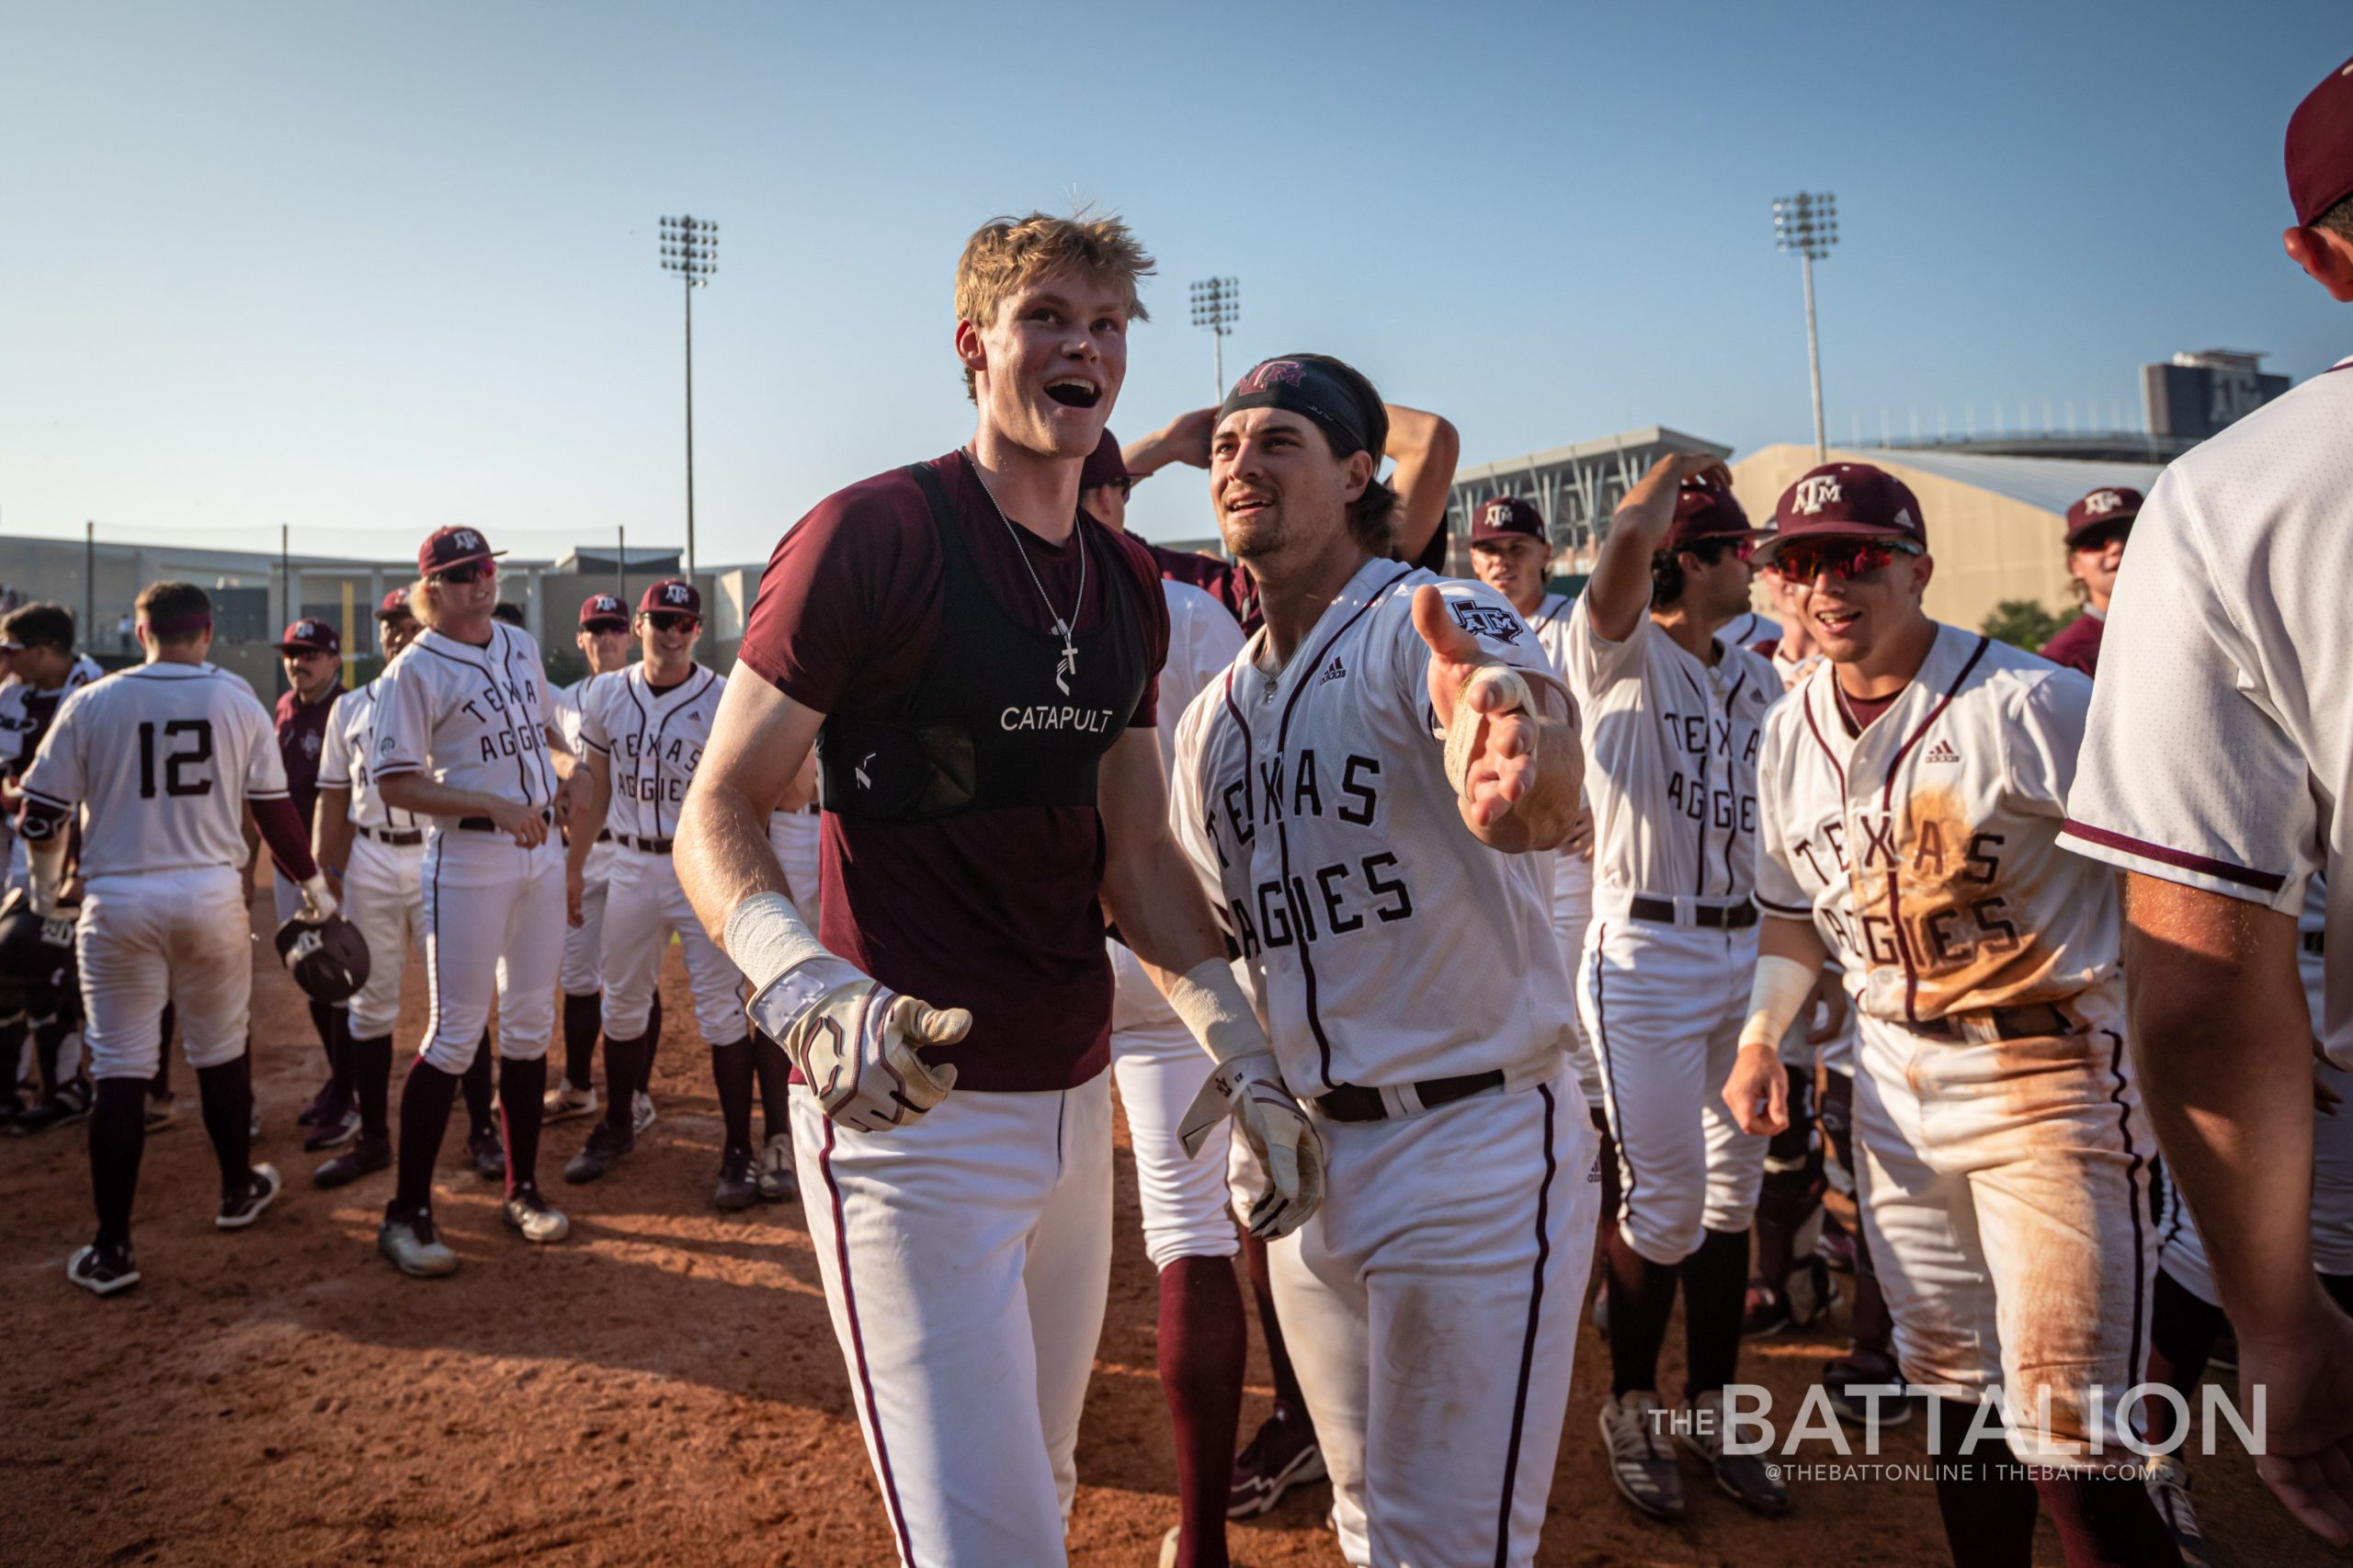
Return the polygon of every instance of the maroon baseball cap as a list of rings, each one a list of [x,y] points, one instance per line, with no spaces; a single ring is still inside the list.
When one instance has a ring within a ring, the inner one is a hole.
[[[413,619],[415,613],[408,603],[408,589],[396,588],[387,592],[375,613],[376,619],[385,620],[407,617]]]
[[[1541,543],[1548,542],[1544,525],[1540,512],[1530,502],[1516,496],[1500,496],[1483,504],[1475,516],[1469,538],[1472,545],[1515,538],[1530,538]]]
[[[630,619],[630,613],[626,605],[616,596],[599,593],[589,596],[583,601],[578,613],[578,624],[584,628],[608,624],[626,630]]]
[[[1785,542],[1806,538],[1870,538],[1911,540],[1926,551],[1927,540],[1918,500],[1902,481],[1870,463],[1833,462],[1813,468],[1784,492],[1775,509],[1776,532],[1764,542],[1768,553]]]
[[[434,531],[418,550],[419,576],[427,577],[457,566],[502,556],[506,552],[491,549],[485,537],[477,529],[461,526],[447,526]]]
[[[2311,226],[2334,207],[2353,195],[2353,59],[2335,70],[2307,95],[2290,117],[2285,138],[2285,170],[2298,224]]]
[[[677,579],[666,579],[651,584],[644,592],[638,608],[640,613],[665,611],[688,614],[699,619],[703,610],[699,592],[689,582]]]
[[[2066,543],[2072,548],[2085,532],[2109,525],[2131,521],[2142,508],[2144,497],[2138,490],[2121,485],[2095,489],[2073,504],[2066,512],[2064,520]]]
[[[1106,429],[1101,435],[1097,447],[1086,460],[1082,469],[1080,490],[1085,491],[1131,479],[1119,442],[1111,431]]]
[[[1756,538],[1762,531],[1752,528],[1745,511],[1730,490],[1699,478],[1685,479],[1678,487],[1675,517],[1661,548],[1671,551],[1686,550],[1714,542]]]
[[[321,653],[336,655],[340,653],[339,631],[331,622],[307,617],[296,620],[288,627],[277,644],[278,650],[282,653]]]

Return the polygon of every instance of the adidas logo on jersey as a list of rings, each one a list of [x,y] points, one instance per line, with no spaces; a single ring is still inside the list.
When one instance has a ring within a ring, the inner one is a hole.
[[[1325,684],[1344,678],[1347,673],[1342,659],[1336,655],[1318,676],[1317,685]]]
[[[1940,738],[1923,757],[1924,764],[1958,764],[1961,759],[1959,753],[1945,740]]]

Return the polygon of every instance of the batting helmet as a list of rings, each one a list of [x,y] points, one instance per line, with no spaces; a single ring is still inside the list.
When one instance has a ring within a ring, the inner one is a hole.
[[[19,891],[0,906],[0,973],[30,987],[71,991],[76,987],[75,942],[75,914],[68,912],[45,919],[35,913],[29,900]]]
[[[281,960],[299,986],[313,999],[328,1004],[347,1001],[365,984],[370,972],[370,955],[364,937],[351,922],[337,914],[320,923],[291,917],[277,931],[276,945]]]

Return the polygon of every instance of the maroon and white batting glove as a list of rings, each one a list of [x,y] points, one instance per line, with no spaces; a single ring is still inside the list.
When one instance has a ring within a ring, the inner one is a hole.
[[[1268,1189],[1256,1197],[1244,1221],[1254,1235],[1269,1242],[1291,1233],[1310,1218],[1323,1200],[1324,1153],[1319,1135],[1304,1109],[1288,1089],[1272,1054],[1258,1054],[1217,1064],[1179,1125],[1179,1140],[1190,1157],[1220,1119],[1229,1116],[1266,1176]]]

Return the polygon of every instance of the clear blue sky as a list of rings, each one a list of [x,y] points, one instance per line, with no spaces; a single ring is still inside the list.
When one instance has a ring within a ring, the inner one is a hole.
[[[1304,347],[1355,360],[1392,397],[1453,418],[1469,464],[1657,421],[1748,449],[1809,433],[1798,267],[1771,248],[1768,200],[1801,187],[1838,192],[1843,244],[1819,272],[1830,431],[1991,417],[1994,401],[2138,409],[2137,366],[2195,347],[2257,347],[2299,379],[2353,348],[2353,312],[2332,306],[2282,256],[2281,131],[2293,103],[2353,48],[2343,1],[2132,4],[1001,6],[31,4],[13,6],[0,59],[0,526],[23,533],[188,538],[273,550],[281,520],[306,551],[402,554],[431,526],[467,521],[524,554],[584,541],[676,542],[683,534],[679,290],[656,268],[655,219],[686,210],[723,222],[720,276],[697,300],[699,555],[704,563],[762,559],[782,529],[826,490],[964,439],[971,421],[950,351],[952,262],[966,233],[989,214],[1091,199],[1127,215],[1161,262],[1113,427],[1129,437],[1211,396],[1211,344],[1187,324],[1188,279],[1238,274],[1245,312],[1225,363]],[[1138,526],[1164,539],[1209,531],[1200,478],[1186,470],[1138,491]]]

